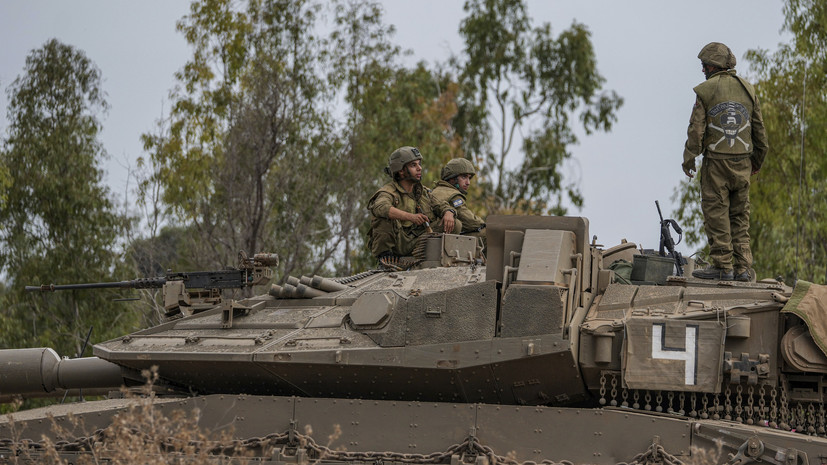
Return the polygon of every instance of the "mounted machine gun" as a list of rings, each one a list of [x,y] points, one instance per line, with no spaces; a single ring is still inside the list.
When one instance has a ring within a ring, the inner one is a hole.
[[[265,284],[271,280],[273,275],[272,267],[277,266],[279,262],[278,255],[270,253],[259,253],[250,258],[243,252],[239,252],[237,268],[211,271],[177,272],[169,270],[164,276],[113,282],[86,283],[56,285],[26,286],[25,290],[32,292],[36,291],[47,292],[66,290],[116,288],[141,289],[163,288],[164,306],[167,318],[179,315],[190,315],[222,304],[221,290],[226,289],[239,289]]]

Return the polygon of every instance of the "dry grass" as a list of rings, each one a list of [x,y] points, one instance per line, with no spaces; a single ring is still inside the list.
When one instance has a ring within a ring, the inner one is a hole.
[[[686,465],[714,465],[720,463],[723,452],[723,444],[720,439],[716,441],[716,448],[714,449],[701,448],[696,446],[692,446],[690,455],[691,456],[681,461]]]
[[[167,415],[163,414],[155,404],[152,389],[158,378],[157,370],[143,372],[147,382],[137,393],[124,390],[124,396],[131,401],[126,409],[113,417],[111,424],[102,430],[90,431],[79,417],[70,414],[64,422],[59,422],[52,418],[52,436],[44,436],[39,444],[31,444],[22,439],[12,420],[12,438],[19,447],[16,455],[8,458],[8,463],[41,463],[51,465],[87,465],[103,463],[119,465],[134,464],[158,465],[165,464],[218,464],[245,463],[251,454],[233,439],[231,430],[226,429],[214,434],[199,426],[200,411],[196,409],[185,411],[175,411]]]

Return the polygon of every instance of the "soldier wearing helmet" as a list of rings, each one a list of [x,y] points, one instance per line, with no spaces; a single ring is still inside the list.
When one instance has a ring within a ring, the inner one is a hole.
[[[456,158],[451,160],[441,169],[441,180],[437,182],[432,192],[434,197],[456,209],[458,219],[461,223],[461,234],[474,236],[480,238],[482,247],[486,247],[485,221],[468,208],[466,195],[471,181],[476,172],[471,161],[464,158]]]
[[[705,46],[698,54],[706,80],[694,88],[696,98],[689,125],[682,166],[684,173],[691,179],[695,172],[695,157],[704,155],[700,171],[701,201],[705,229],[710,247],[710,267],[693,271],[693,276],[700,278],[749,281],[753,261],[750,247],[749,228],[750,207],[749,202],[750,175],[759,172],[768,150],[768,142],[758,99],[753,86],[735,72],[735,57],[729,48],[722,43],[712,42]]]
[[[439,202],[432,196],[430,190],[421,185],[422,169],[421,163],[422,157],[417,147],[404,146],[396,150],[390,155],[388,165],[384,171],[393,179],[372,196],[368,204],[368,209],[371,214],[371,226],[368,236],[368,242],[372,255],[380,259],[389,256],[410,256],[416,243],[416,239],[430,228],[435,232],[443,232],[459,233],[461,226],[460,222],[455,220],[456,210],[444,202]]]

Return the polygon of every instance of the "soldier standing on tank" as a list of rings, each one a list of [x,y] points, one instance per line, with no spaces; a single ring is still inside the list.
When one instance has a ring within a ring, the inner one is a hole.
[[[750,248],[749,225],[750,210],[749,199],[750,175],[759,172],[768,150],[768,143],[758,99],[753,86],[735,72],[736,59],[730,49],[722,43],[712,42],[705,46],[698,55],[707,80],[695,87],[696,98],[689,125],[682,166],[684,173],[691,179],[695,171],[695,157],[704,154],[700,174],[702,212],[710,249],[710,267],[693,271],[693,276],[698,278],[746,281],[750,280],[749,272],[753,262]]]
[[[474,236],[480,239],[483,249],[486,243],[485,221],[468,208],[466,195],[472,179],[476,173],[472,162],[464,158],[456,158],[449,161],[441,170],[441,180],[437,182],[431,194],[438,200],[446,203],[457,210],[457,218],[461,223],[461,234]]]
[[[368,236],[368,244],[372,255],[380,259],[391,256],[410,256],[416,244],[416,239],[431,228],[435,232],[449,232],[460,233],[461,223],[455,220],[457,211],[444,202],[440,202],[433,198],[429,190],[421,185],[422,171],[421,161],[422,157],[417,147],[404,146],[396,150],[390,155],[388,165],[385,169],[385,173],[392,177],[392,181],[380,188],[371,198],[368,204],[368,209],[371,215],[371,226]]]

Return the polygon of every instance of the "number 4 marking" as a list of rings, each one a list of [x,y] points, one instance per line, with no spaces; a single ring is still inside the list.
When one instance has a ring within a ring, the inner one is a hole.
[[[659,323],[654,323],[652,329],[652,359],[681,360],[685,362],[685,385],[697,385],[698,332],[699,328],[697,325],[687,325],[685,337],[685,349],[667,347],[665,341],[665,324]]]

